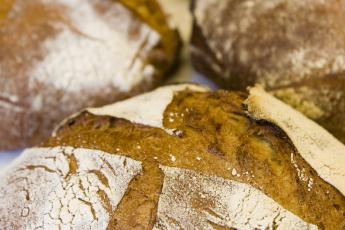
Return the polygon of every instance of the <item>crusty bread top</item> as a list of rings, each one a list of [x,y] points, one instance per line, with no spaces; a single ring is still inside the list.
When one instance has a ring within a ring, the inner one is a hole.
[[[120,201],[126,190],[130,181],[141,172],[141,163],[122,156],[108,154],[102,151],[86,149],[77,149],[70,147],[59,147],[55,148],[35,148],[26,150],[12,165],[7,171],[2,172],[0,180],[1,203],[0,208],[0,225],[6,229],[49,229],[53,228],[64,229],[106,229],[110,220],[110,215]]]
[[[97,115],[86,111],[66,121],[53,137],[44,144],[44,148],[26,150],[40,153],[34,154],[25,153],[9,169],[0,186],[2,191],[11,195],[3,197],[18,206],[10,216],[6,214],[12,204],[3,207],[5,211],[0,211],[0,221],[8,226],[15,224],[27,226],[45,213],[33,212],[27,217],[21,217],[20,211],[26,206],[33,207],[37,202],[25,198],[26,192],[31,190],[26,183],[40,179],[49,178],[62,170],[61,176],[56,180],[71,187],[74,192],[70,198],[73,205],[64,202],[55,209],[54,217],[47,217],[47,221],[69,211],[75,212],[74,207],[80,207],[88,217],[83,225],[106,226],[115,229],[134,229],[138,227],[160,229],[192,228],[207,229],[229,228],[242,229],[266,228],[289,229],[317,229],[317,225],[336,230],[342,223],[345,206],[345,198],[337,189],[323,180],[318,167],[309,162],[283,131],[266,121],[256,121],[248,118],[241,104],[248,96],[224,91],[210,92],[201,87],[189,85],[163,87],[142,96],[127,100],[130,106],[120,105],[129,114],[121,113],[115,105],[96,110]],[[254,88],[247,102],[249,114],[265,99],[269,105],[273,99]],[[111,182],[120,178],[128,178],[120,187],[120,201],[114,201],[109,195],[112,189]],[[112,174],[112,165],[122,161],[124,168],[129,162],[133,167]],[[84,175],[99,186],[96,191],[88,189],[88,181],[83,181]],[[34,187],[45,186],[49,189],[50,185],[36,183]],[[87,166],[101,162],[101,166],[93,168]],[[150,104],[158,106],[154,113],[142,110],[155,110]],[[74,198],[75,192],[87,192]],[[321,164],[327,165],[328,161],[320,158]],[[344,154],[340,152],[338,160],[344,159]],[[17,173],[16,168],[23,168],[22,174]],[[74,221],[65,223],[73,228]],[[175,130],[175,132],[167,134],[166,130]],[[326,145],[323,153],[328,154]],[[292,117],[296,116],[294,111],[290,113]],[[80,170],[85,166],[87,172]],[[125,162],[117,159],[129,159]],[[110,166],[102,160],[106,159]],[[281,107],[280,103],[273,106]],[[19,193],[7,192],[13,190]],[[77,211],[75,216],[81,215]]]
[[[146,93],[140,95],[123,101],[102,107],[98,108],[89,108],[85,110],[95,115],[102,115],[111,116],[128,120],[134,123],[136,123],[164,129],[163,122],[163,118],[164,112],[173,99],[175,93],[178,93],[179,91],[190,90],[200,92],[204,92],[209,90],[206,87],[192,84],[179,84],[177,85],[157,88],[156,90]]]
[[[111,154],[97,150],[68,147],[56,147],[54,148],[34,148],[26,150],[2,175],[0,182],[1,200],[0,208],[1,226],[11,229],[59,227],[63,229],[82,229],[86,228],[99,229],[107,229],[112,215],[128,188],[129,182],[136,176],[142,172],[141,163],[126,157]],[[194,171],[161,166],[165,176],[163,186],[158,205],[157,216],[157,221],[153,229],[175,229],[181,226],[172,223],[172,218],[177,223],[183,223],[184,229],[203,229],[218,225],[246,229],[270,226],[274,222],[278,229],[318,229],[315,225],[306,223],[279,205],[265,194],[249,185],[230,180],[226,180],[220,177],[205,176]],[[204,200],[205,213],[200,213],[192,207],[194,196],[201,196]],[[177,192],[176,188],[182,189]]]
[[[229,228],[242,229],[254,229],[258,228],[263,229],[270,226],[272,228],[277,227],[277,229],[317,229],[317,226],[305,222],[279,205],[273,200],[260,191],[247,184],[225,179],[220,177],[208,176],[203,175],[191,170],[161,166],[164,173],[164,182],[162,192],[159,199],[157,217],[158,221],[154,229],[165,229],[169,225],[168,229],[176,229],[180,225],[172,223],[174,219],[178,223],[183,223],[183,229],[218,229],[215,227],[225,226]],[[195,205],[201,205],[205,213],[200,213],[199,209],[192,207]],[[195,204],[196,197],[199,197],[204,201],[200,204]]]
[[[1,123],[3,127],[12,127],[7,131],[0,132],[0,149],[8,149],[37,144],[50,133],[56,123],[68,115],[89,106],[98,106],[110,103],[134,95],[152,88],[166,76],[173,66],[179,51],[179,38],[177,32],[164,23],[165,17],[156,0],[143,1],[139,0],[129,1],[133,4],[140,1],[141,7],[137,9],[130,8],[121,0],[6,0],[0,2],[0,112],[2,116]],[[154,26],[150,26],[154,20],[159,20]],[[138,13],[144,8],[150,10]]]
[[[75,0],[71,1],[61,0],[57,1],[43,0],[15,0],[7,17],[1,24],[1,47],[0,52],[2,57],[11,56],[8,60],[1,60],[3,79],[10,73],[17,82],[18,71],[22,70],[24,75],[29,76],[27,80],[31,90],[35,90],[35,85],[39,84],[48,85],[57,89],[75,92],[82,90],[93,90],[106,87],[113,86],[121,90],[128,91],[142,79],[152,77],[154,71],[152,66],[146,66],[145,53],[160,43],[160,36],[146,24],[141,22],[127,9],[121,3],[114,1],[85,1]]]
[[[341,0],[230,0],[221,1],[217,0],[194,0],[194,22],[192,42],[192,58],[196,69],[218,83],[221,88],[244,91],[249,86],[253,86],[257,83],[262,84],[266,90],[315,121],[325,128],[345,144],[345,67],[345,1]]]
[[[250,95],[246,101],[249,115],[256,119],[272,122],[282,129],[289,137],[301,155],[317,172],[320,177],[337,188],[345,196],[345,146],[328,132],[317,124],[289,106],[280,101],[264,91],[262,87],[258,86],[250,89]]]
[[[329,78],[345,71],[345,9],[343,0],[245,0],[210,0],[206,1],[196,0],[194,12],[195,22],[201,30],[207,44],[221,64],[214,67],[215,71],[219,68],[221,76],[246,83],[259,82],[269,88],[282,87],[298,82],[317,79],[325,77]]]
[[[55,136],[57,131],[70,119],[79,115],[85,111],[89,112],[95,115],[104,116],[109,116],[126,119],[134,123],[141,124],[164,129],[168,132],[172,131],[164,128],[163,123],[163,115],[166,108],[173,99],[175,93],[188,89],[190,90],[203,92],[209,89],[206,87],[193,84],[178,84],[172,86],[164,87],[160,87],[150,92],[139,95],[125,100],[101,107],[89,108],[77,113],[70,116],[65,119],[58,125],[56,127],[52,135]]]
[[[289,137],[301,155],[318,173],[320,177],[334,186],[345,196],[345,146],[324,129],[317,124],[286,104],[280,101],[264,91],[260,85],[250,88],[249,92],[249,96],[245,103],[247,107],[249,115],[254,118],[271,122],[281,128]],[[90,108],[85,110],[95,115],[105,116],[111,116],[128,120],[134,123],[146,125],[153,127],[165,129],[163,125],[163,115],[167,107],[173,99],[174,93],[185,90],[204,92],[209,89],[201,86],[190,84],[182,84],[173,86],[161,87],[153,91],[110,105],[98,108]]]

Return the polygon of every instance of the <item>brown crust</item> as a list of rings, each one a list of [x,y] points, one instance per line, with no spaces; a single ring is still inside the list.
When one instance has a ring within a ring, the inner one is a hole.
[[[67,24],[74,31],[78,32],[65,16],[65,8],[55,4],[46,6],[39,0],[16,0],[12,6],[12,1],[7,1],[0,1],[0,70],[0,92],[5,94],[0,96],[0,113],[2,114],[0,136],[0,150],[5,150],[30,146],[37,144],[45,137],[49,136],[52,129],[61,119],[85,107],[102,105],[126,98],[151,89],[159,84],[175,64],[179,49],[180,42],[177,32],[164,23],[160,25],[152,26],[155,20],[165,18],[165,16],[155,1],[143,2],[139,0],[131,2],[141,2],[142,7],[147,7],[151,11],[140,12],[140,18],[137,11],[131,8],[127,9],[133,14],[133,23],[139,28],[142,24],[149,25],[161,35],[159,44],[142,54],[144,63],[152,65],[156,70],[152,80],[143,80],[127,92],[122,91],[113,86],[102,89],[96,89],[92,92],[86,92],[73,93],[58,89],[51,86],[38,84],[29,89],[29,83],[32,76],[27,75],[32,66],[44,57],[44,53],[42,45],[46,39],[54,37],[60,31],[53,25],[57,22]],[[37,111],[31,108],[34,99],[37,95],[41,95],[43,99],[43,107]],[[101,3],[107,5],[126,3],[121,1],[115,3],[109,0]],[[152,18],[150,14],[155,14]],[[101,6],[98,10],[102,11]],[[138,29],[133,28],[134,32]]]
[[[243,1],[231,0],[218,5],[213,2],[206,2],[194,0],[194,23],[192,43],[192,60],[197,70],[217,82],[221,88],[244,90],[249,86],[259,83],[263,84],[267,90],[274,92],[281,88],[292,89],[295,93],[280,98],[286,102],[291,102],[285,98],[294,98],[298,97],[302,104],[308,104],[308,106],[293,106],[318,122],[344,142],[345,142],[345,118],[342,107],[345,102],[344,90],[345,86],[344,68],[345,52],[344,8],[341,1],[330,0],[323,3],[319,1],[290,1],[282,0],[273,2],[269,1]],[[199,14],[208,15],[209,19],[197,20],[196,4],[207,5]],[[318,116],[307,110],[314,104],[321,112]],[[306,88],[310,92],[302,92],[301,88]],[[322,87],[323,93],[317,93]]]
[[[171,30],[168,23],[167,17],[156,0],[135,0],[137,1],[129,0],[121,0],[120,2],[126,6],[130,9],[140,18],[148,24],[152,28],[160,33],[162,37],[162,46],[166,53],[167,57],[174,57],[179,49],[181,45],[178,34],[177,29]],[[169,63],[173,63],[173,60],[169,60]]]
[[[212,50],[207,43],[207,41],[201,30],[201,28],[198,24],[197,25],[194,18],[193,23],[192,36],[191,40],[192,48],[191,57],[192,63],[196,70],[211,80],[217,83],[220,88],[225,89],[236,90],[240,90],[244,91],[248,85],[254,85],[254,80],[251,81],[251,83],[241,81],[241,77],[233,78],[230,80],[225,79],[223,74],[227,73],[231,76],[246,76],[249,72],[241,72],[244,71],[235,67],[231,69],[231,74],[229,72],[226,65],[221,61],[218,60]]]
[[[143,163],[143,173],[131,183],[130,188],[125,196],[119,204],[120,209],[115,212],[109,228],[126,229],[134,229],[140,227],[144,229],[151,229],[155,221],[157,204],[162,184],[162,175],[158,165],[188,169],[207,175],[216,176],[249,184],[262,191],[285,208],[289,210],[307,222],[315,224],[322,229],[337,229],[342,222],[345,214],[345,198],[332,186],[321,179],[316,172],[299,154],[283,131],[270,123],[253,120],[247,117],[245,108],[241,106],[247,95],[223,91],[204,93],[185,91],[177,94],[164,113],[164,127],[168,129],[177,129],[176,135],[169,135],[164,130],[133,123],[126,120],[107,116],[96,116],[85,112],[67,122],[58,132],[56,136],[51,138],[42,145],[46,147],[63,146],[81,147],[102,150],[106,152],[123,155]],[[196,198],[195,208],[205,209],[205,200]],[[229,169],[236,168],[241,177],[233,175]],[[312,189],[305,180],[305,178],[313,178]],[[171,160],[172,154],[176,160]]]
[[[280,99],[291,105],[296,109],[299,110],[309,117],[313,119],[326,129],[345,144],[345,90],[345,79],[343,73],[336,76],[328,76],[322,79],[309,80],[291,84],[281,87],[277,87],[271,90],[274,95]],[[320,114],[314,112],[314,109],[310,107],[307,103],[314,105],[320,110]],[[297,102],[292,101],[294,97],[298,98]]]

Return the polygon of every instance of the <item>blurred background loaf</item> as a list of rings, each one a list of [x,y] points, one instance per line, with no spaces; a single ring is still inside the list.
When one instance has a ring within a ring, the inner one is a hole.
[[[176,30],[169,25],[167,18],[158,4],[155,0],[121,0],[117,1],[107,0],[0,0],[0,141],[0,150],[19,148],[29,145],[36,144],[51,132],[52,127],[64,117],[84,107],[95,106],[113,102],[149,89],[156,86],[171,69],[176,60],[180,45],[180,41]]]
[[[192,42],[193,63],[197,70],[206,75],[217,82],[221,88],[241,90],[256,83],[262,84],[269,91],[319,123],[345,143],[345,1],[341,0],[242,0],[194,0],[193,5],[194,24]]]

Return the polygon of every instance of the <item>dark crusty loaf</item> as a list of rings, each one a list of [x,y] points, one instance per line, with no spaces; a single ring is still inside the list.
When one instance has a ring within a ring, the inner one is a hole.
[[[193,85],[177,85],[162,88],[109,106],[88,109],[64,121],[51,138],[40,147],[26,150],[20,158],[2,174],[0,185],[0,225],[8,229],[43,228],[54,226],[58,228],[90,229],[300,229],[345,229],[345,147],[322,128],[302,115],[258,88],[251,89],[250,94],[223,91],[211,92],[202,87]]]
[[[194,17],[194,25],[192,42],[193,62],[199,71],[217,81],[222,88],[243,90],[248,87],[260,82],[269,91],[319,123],[345,143],[345,9],[343,0],[291,0],[213,0],[207,1],[195,0],[193,13]]]
[[[173,66],[180,44],[177,32],[169,26],[166,17],[155,0],[121,0],[115,1],[109,0],[0,0],[0,146],[0,150],[18,148],[39,143],[44,136],[48,136],[55,124],[66,116],[85,107],[102,105],[110,103],[152,88],[157,85]]]

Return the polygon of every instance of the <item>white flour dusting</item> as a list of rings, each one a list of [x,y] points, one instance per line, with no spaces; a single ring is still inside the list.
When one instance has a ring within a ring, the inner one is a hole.
[[[172,131],[164,128],[163,122],[163,118],[164,112],[173,99],[175,93],[185,90],[190,90],[198,92],[204,92],[209,90],[206,87],[193,84],[179,84],[168,86],[160,87],[150,92],[139,95],[126,100],[105,106],[97,108],[90,108],[86,110],[92,114],[99,115],[104,115],[127,119],[132,122],[159,128],[165,129],[169,134]]]
[[[69,14],[71,25],[67,25],[62,23],[56,25],[61,31],[57,36],[47,40],[44,44],[44,52],[47,53],[43,60],[36,64],[30,75],[33,76],[32,82],[37,81],[46,84],[52,85],[58,89],[74,92],[78,92],[82,90],[88,90],[97,89],[105,87],[114,86],[124,91],[128,91],[135,85],[145,78],[150,79],[153,74],[152,67],[144,65],[141,60],[137,56],[140,51],[144,52],[156,45],[159,41],[159,35],[144,24],[140,24],[138,35],[133,40],[129,36],[129,29],[132,25],[133,21],[133,17],[129,11],[119,3],[115,3],[107,11],[104,15],[99,14],[90,1],[76,0],[69,1],[63,0],[56,2],[67,7]],[[51,3],[51,0],[46,0],[46,4]]]
[[[190,170],[181,169],[162,166],[161,167],[165,175],[162,193],[159,200],[156,229],[213,229],[213,226],[219,226],[238,229],[318,229],[316,226],[305,222],[284,208],[260,191],[249,185],[231,180],[227,180],[219,177],[209,176],[205,176]]]
[[[247,105],[249,115],[255,119],[268,121],[280,127],[287,135],[291,140],[297,149],[299,153],[310,166],[313,167],[321,178],[332,185],[339,190],[339,192],[345,195],[345,146],[328,132],[320,126],[297,111],[265,92],[263,88],[259,86],[257,86],[250,89],[250,95],[245,103]],[[303,170],[298,173],[301,180],[307,181],[308,179],[303,176]],[[309,180],[310,187],[313,183]]]
[[[0,227],[6,229],[106,229],[113,211],[122,198],[131,179],[141,172],[141,163],[122,156],[112,155],[98,150],[82,149],[75,149],[71,147],[56,147],[54,148],[35,148],[26,150],[3,174],[0,181]]]

